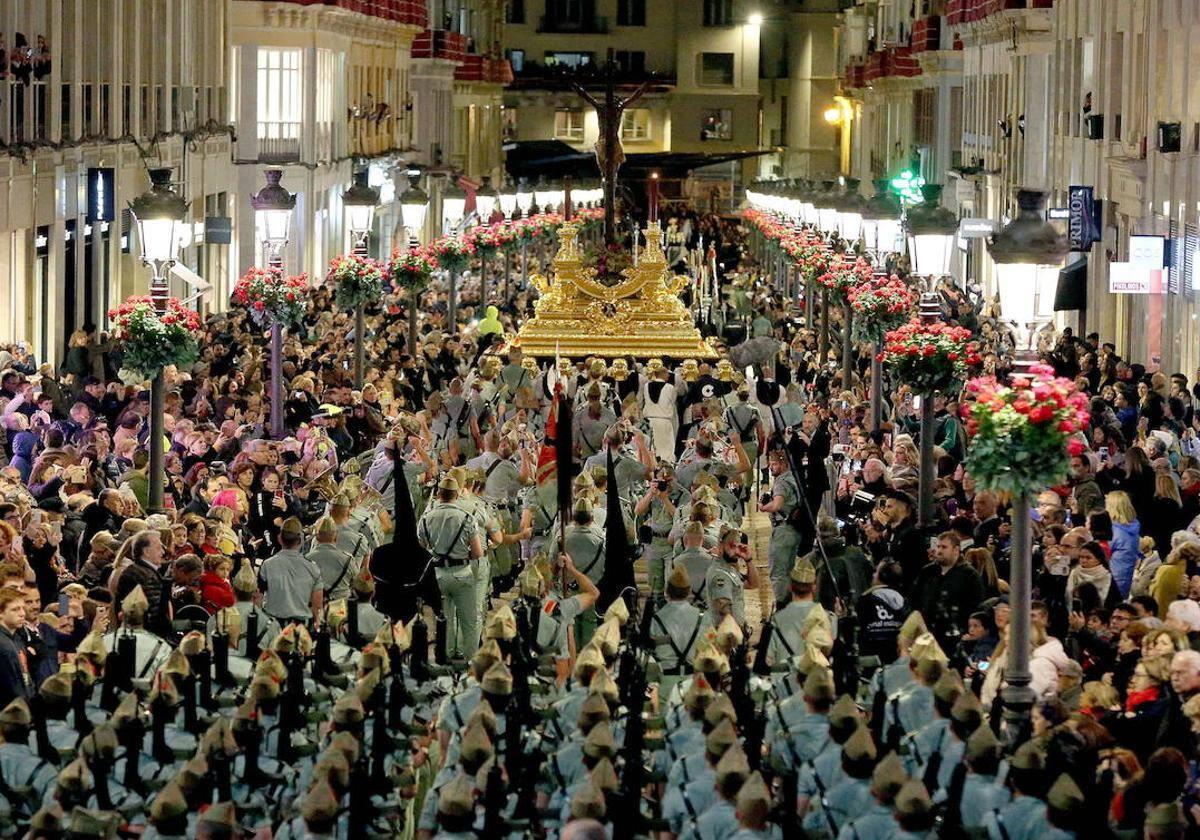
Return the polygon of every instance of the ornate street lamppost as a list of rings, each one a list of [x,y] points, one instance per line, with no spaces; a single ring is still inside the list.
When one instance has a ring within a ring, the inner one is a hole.
[[[465,207],[467,195],[465,190],[459,186],[456,177],[442,193],[443,216],[446,227],[445,234],[457,236],[465,214]],[[452,332],[456,323],[457,301],[457,270],[453,269],[447,271],[447,321]]]
[[[480,224],[489,224],[499,201],[499,192],[492,186],[490,176],[485,175],[479,188],[476,192],[476,211]]]
[[[1029,331],[1029,345],[1018,349],[1018,363],[1030,364],[1034,360],[1033,342],[1038,322],[1045,322],[1047,312],[1051,315],[1057,276],[1069,249],[1066,238],[1045,219],[1046,194],[1042,191],[1020,190],[1017,197],[1018,213],[990,242],[988,250],[994,262],[1004,318],[1017,321],[1018,331]],[[1010,655],[1003,692],[1004,714],[1010,739],[1027,732],[1034,696],[1031,686],[1030,661],[1031,559],[1030,488],[1019,487],[1014,493],[1011,504],[1012,533]]]
[[[874,181],[875,195],[862,206],[862,237],[868,251],[872,256],[878,270],[887,271],[887,256],[896,250],[903,211],[899,201],[889,189],[887,179]],[[883,345],[878,344],[873,348],[871,365],[872,379],[870,399],[872,429],[878,430],[882,423],[882,364],[879,357]]]
[[[419,236],[424,224],[429,204],[429,195],[419,186],[420,172],[412,169],[408,174],[410,185],[401,195],[400,200],[402,220],[407,232],[409,249],[416,248],[419,244]],[[418,294],[414,292],[410,297],[409,308],[409,355],[416,356],[417,313]]]
[[[151,189],[130,202],[130,209],[138,228],[142,263],[150,267],[152,272],[148,294],[159,317],[166,312],[169,295],[167,273],[176,262],[179,248],[180,228],[188,209],[188,203],[171,188],[171,168],[150,169]],[[164,437],[165,389],[164,374],[161,368],[151,381],[151,408],[149,442],[149,468],[148,505],[151,513],[163,512],[165,473],[163,443]]]
[[[282,170],[269,168],[265,173],[267,184],[249,200],[255,211],[257,227],[261,234],[263,250],[268,268],[283,273],[283,250],[287,243],[291,218],[297,198],[280,185]],[[271,329],[271,411],[270,422],[271,436],[280,440],[284,435],[284,416],[282,372],[282,325],[273,322]]]
[[[502,215],[509,220],[513,219],[517,210],[517,203],[518,197],[517,188],[510,179],[506,178],[504,183],[498,193],[497,198]]]
[[[928,309],[937,305],[933,289],[936,278],[949,274],[951,256],[959,220],[939,203],[943,186],[926,184],[922,188],[923,202],[909,210],[907,221],[907,235],[909,254],[914,275],[925,278],[927,291],[921,297],[922,317],[926,316]],[[932,395],[928,394],[921,398],[919,496],[918,503],[919,525],[927,528],[933,521],[933,489],[934,475],[933,450],[933,425],[934,411]]]
[[[848,253],[859,252],[863,220],[863,202],[858,192],[860,181],[856,179],[846,179],[844,192],[834,204],[837,214],[838,233]],[[843,389],[851,389],[854,369],[852,331],[853,311],[848,297],[844,300],[842,374]]]
[[[364,169],[356,173],[352,185],[341,195],[346,212],[347,224],[351,234],[352,250],[355,256],[364,258],[368,256],[368,243],[374,215],[380,196],[380,189],[369,186],[368,179],[368,171]],[[365,331],[364,304],[360,303],[355,308],[355,341],[354,374],[355,388],[361,390],[363,385],[364,367]]]

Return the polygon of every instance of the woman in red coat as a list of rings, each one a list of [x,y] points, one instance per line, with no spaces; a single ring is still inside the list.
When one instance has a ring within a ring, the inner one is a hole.
[[[198,581],[201,594],[201,603],[210,614],[214,614],[221,609],[233,606],[235,599],[229,577],[232,570],[232,561],[227,557],[220,555],[209,555],[204,558],[204,569]]]

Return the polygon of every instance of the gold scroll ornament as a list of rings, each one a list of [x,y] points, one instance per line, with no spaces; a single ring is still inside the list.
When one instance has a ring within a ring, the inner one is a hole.
[[[569,221],[558,228],[559,249],[554,259],[554,280],[536,273],[529,279],[541,296],[535,301],[535,316],[521,327],[517,339],[526,354],[541,357],[561,356],[576,359],[589,356],[650,358],[661,357],[712,359],[718,355],[694,325],[692,316],[679,299],[679,294],[691,280],[686,275],[670,276],[661,244],[663,233],[658,224],[647,227],[644,232],[646,243],[637,265],[622,271],[623,280],[612,286],[597,282],[595,269],[583,267],[578,245],[579,224]]]

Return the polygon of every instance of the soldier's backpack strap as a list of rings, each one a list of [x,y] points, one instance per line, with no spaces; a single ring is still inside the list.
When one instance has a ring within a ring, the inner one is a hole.
[[[933,792],[938,789],[937,781],[940,774],[940,768],[942,761],[941,751],[945,738],[945,732],[948,730],[943,729],[936,745],[931,751],[927,761],[923,775],[923,782],[927,791]]]
[[[596,551],[592,559],[585,568],[580,570],[584,576],[589,576],[591,571],[599,561],[604,551],[605,547],[604,542],[601,542]]]

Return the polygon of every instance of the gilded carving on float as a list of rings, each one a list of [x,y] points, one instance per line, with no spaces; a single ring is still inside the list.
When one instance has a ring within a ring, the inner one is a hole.
[[[690,312],[683,305],[678,296],[691,281],[686,275],[670,276],[662,244],[663,230],[655,223],[644,229],[645,243],[638,264],[622,271],[622,279],[611,286],[598,281],[595,269],[584,267],[578,245],[579,224],[568,221],[558,229],[559,248],[554,260],[553,279],[537,273],[529,279],[540,295],[535,304],[535,315],[519,330],[519,341],[525,353],[535,356],[578,358],[589,356],[652,358],[664,356],[712,359],[717,355],[695,326]]]

